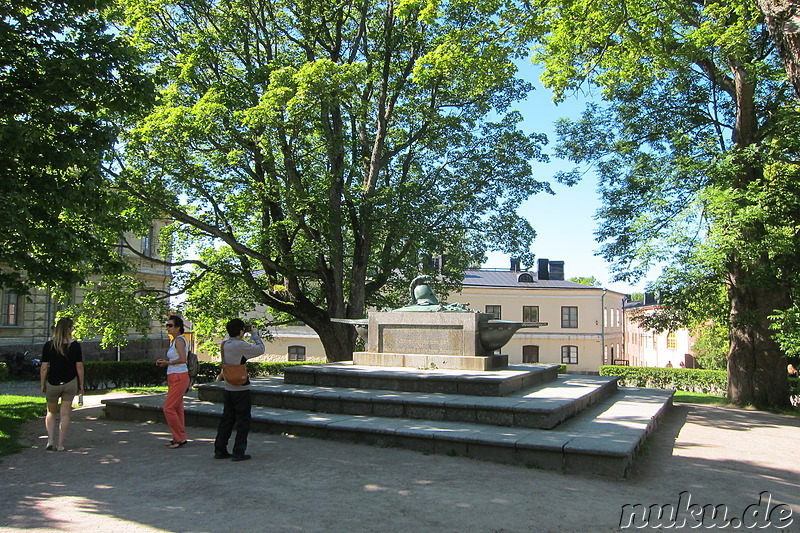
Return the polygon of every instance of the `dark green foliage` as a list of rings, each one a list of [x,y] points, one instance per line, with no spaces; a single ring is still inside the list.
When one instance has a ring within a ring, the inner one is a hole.
[[[5,362],[0,362],[0,382],[5,381],[8,379],[9,375],[9,371],[7,366]]]
[[[0,197],[4,198],[0,218],[0,284],[24,292],[31,285],[51,285],[68,288],[95,273],[123,268],[116,247],[121,230],[119,206],[101,168],[127,115],[141,108],[152,96],[152,85],[136,65],[135,54],[122,37],[108,29],[100,11],[109,3],[103,0],[34,0],[0,2]]]
[[[131,387],[142,387],[163,385],[166,381],[166,375],[164,369],[155,365],[154,361],[90,361],[84,362],[85,370],[85,389],[90,390]],[[314,363],[300,362],[249,362],[247,366],[249,375],[253,378],[271,375],[281,375],[286,367]],[[220,371],[220,364],[215,362],[200,362],[195,383],[213,382]]]
[[[682,369],[678,368],[634,367],[610,365],[600,366],[600,376],[620,376],[619,386],[628,386],[667,389],[673,389],[708,394],[725,395],[727,388],[727,375],[725,371],[713,370]]]

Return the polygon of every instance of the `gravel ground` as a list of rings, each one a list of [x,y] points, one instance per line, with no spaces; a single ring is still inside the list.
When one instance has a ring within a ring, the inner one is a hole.
[[[87,406],[75,411],[66,452],[46,452],[43,421],[26,423],[21,440],[27,448],[0,463],[0,532],[172,531],[193,532],[265,531],[270,532],[559,532],[619,531],[624,505],[660,505],[684,503],[725,507],[730,525],[781,526],[783,531],[800,531],[800,419],[729,407],[676,404],[644,446],[629,480],[612,480],[585,475],[568,475],[467,459],[283,435],[250,434],[248,451],[254,459],[239,463],[212,459],[214,430],[189,427],[189,445],[173,451],[162,445],[170,438],[166,425],[105,420],[99,396],[87,396]],[[0,384],[0,394],[30,392],[18,384]],[[641,529],[658,529],[652,519]],[[753,524],[735,522],[743,517]]]

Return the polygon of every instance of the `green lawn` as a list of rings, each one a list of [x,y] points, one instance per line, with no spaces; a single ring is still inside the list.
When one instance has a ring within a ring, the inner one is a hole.
[[[12,454],[20,451],[21,447],[17,441],[22,423],[44,416],[46,412],[46,403],[44,397],[39,397],[8,395],[0,395],[0,457]]]
[[[728,404],[726,397],[714,395],[676,390],[673,399],[675,402],[702,404]]]

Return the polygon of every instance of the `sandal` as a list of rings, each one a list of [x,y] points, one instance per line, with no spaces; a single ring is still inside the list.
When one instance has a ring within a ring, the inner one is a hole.
[[[169,444],[166,446],[172,449],[175,449],[181,447],[185,445],[190,441],[186,440],[181,442],[173,441]]]

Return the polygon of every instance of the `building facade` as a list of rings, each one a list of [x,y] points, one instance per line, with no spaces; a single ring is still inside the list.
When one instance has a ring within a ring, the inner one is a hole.
[[[633,366],[650,367],[696,368],[696,362],[691,352],[693,340],[688,329],[684,328],[673,331],[656,332],[653,330],[642,328],[636,318],[644,314],[651,314],[661,307],[651,294],[646,294],[643,301],[627,301],[624,306],[624,333],[626,350],[622,358],[616,363]]]
[[[510,270],[467,270],[461,292],[449,296],[448,301],[461,303],[476,311],[494,314],[496,319],[524,322],[546,322],[539,328],[521,328],[501,351],[509,356],[509,363],[532,363],[565,364],[569,373],[597,373],[601,365],[608,364],[624,352],[623,321],[622,303],[626,295],[598,287],[594,287],[564,280],[563,262],[540,259],[537,272],[521,271],[513,263]]]
[[[479,269],[466,271],[461,292],[448,296],[447,303],[461,303],[476,311],[494,314],[499,319],[524,322],[547,322],[542,327],[520,329],[501,351],[509,356],[509,363],[536,362],[554,364],[566,363],[569,373],[597,373],[600,366],[618,358],[624,351],[622,302],[627,295],[564,280],[563,262],[540,260],[538,272],[521,271],[514,262],[509,270]],[[272,341],[266,344],[266,354],[258,359],[272,361],[302,360],[311,361],[325,361],[326,357],[320,340],[312,330],[305,326],[288,326],[271,329]]]
[[[3,288],[0,298],[0,354],[27,353],[29,357],[38,357],[44,344],[50,337],[57,312],[62,308],[62,302],[57,301],[50,291],[33,288],[28,295],[22,296]],[[148,287],[168,294],[171,281],[171,272],[169,266],[156,262],[160,257],[157,236],[165,221],[157,221],[146,235],[138,236],[126,233],[123,240],[138,253],[121,246],[120,251],[134,266],[137,277]],[[163,319],[153,322],[146,341],[132,331],[129,344],[125,347],[101,349],[99,339],[85,339],[81,341],[85,360],[131,360],[155,358],[161,356],[168,345],[169,338],[163,328]],[[71,294],[71,303],[79,304],[87,290],[99,281],[94,278],[84,287],[76,287]]]

